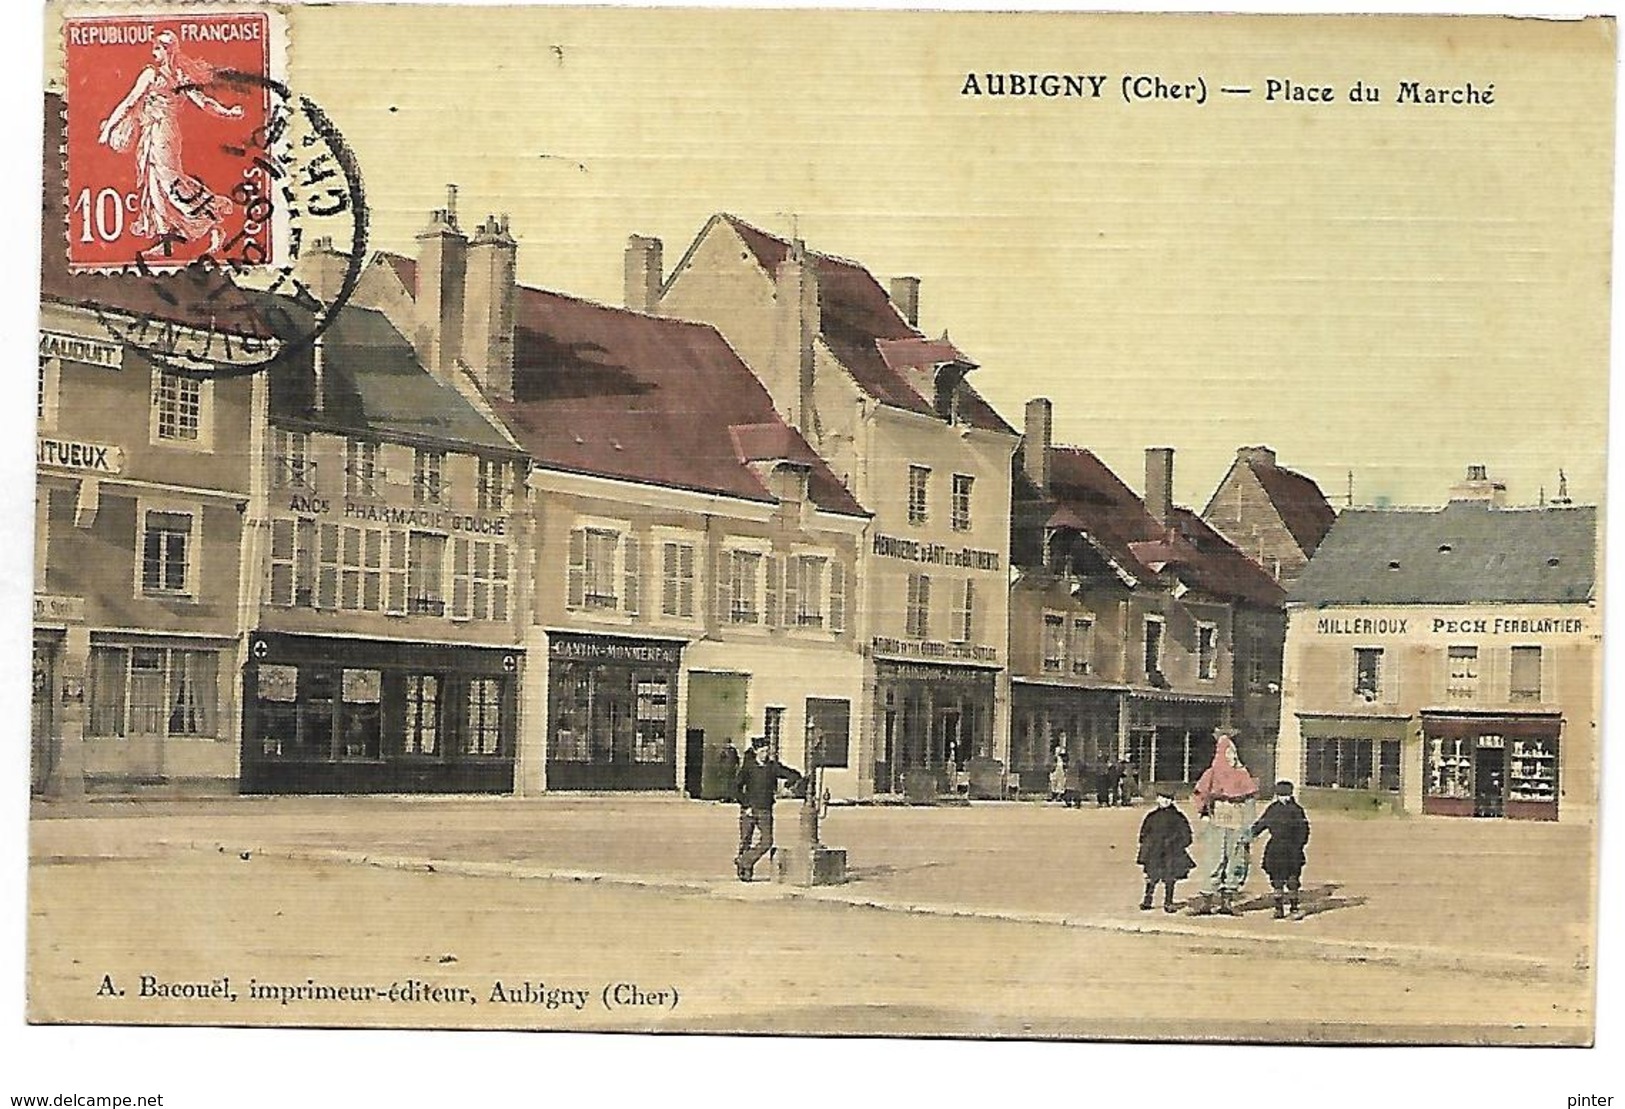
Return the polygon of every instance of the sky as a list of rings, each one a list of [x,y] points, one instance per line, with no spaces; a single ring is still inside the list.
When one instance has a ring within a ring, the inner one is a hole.
[[[1344,504],[1352,470],[1354,503],[1439,504],[1468,464],[1486,464],[1517,504],[1555,495],[1560,467],[1576,501],[1600,502],[1604,461],[1612,121],[1611,38],[1600,28],[1503,20],[1411,22],[1365,16],[1308,23],[1034,14],[1020,21],[984,14],[593,10],[338,8],[297,9],[291,24],[289,84],[324,107],[358,153],[377,247],[404,251],[454,181],[465,228],[492,211],[511,214],[522,281],[613,303],[622,302],[622,250],[629,233],[663,238],[669,269],[713,212],[723,211],[890,275],[921,277],[921,327],[950,336],[982,365],[971,380],[1016,425],[1030,396],[1054,400],[1056,441],[1091,447],[1138,489],[1146,446],[1176,447],[1176,496],[1200,508],[1241,446],[1264,442]],[[966,96],[967,73],[1106,74],[1103,99]],[[1124,103],[1122,75],[1255,88],[1254,95]],[[1494,90],[1492,106],[1396,104],[1399,81]],[[1264,99],[1269,79],[1333,91],[1330,105]],[[1378,104],[1347,102],[1354,81],[1380,89]]]

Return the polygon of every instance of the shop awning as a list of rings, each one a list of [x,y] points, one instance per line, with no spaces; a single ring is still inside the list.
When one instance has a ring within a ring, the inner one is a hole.
[[[1465,713],[1437,714],[1424,711],[1421,716],[1424,733],[1429,737],[1464,738],[1490,734],[1519,738],[1534,738],[1555,739],[1560,735],[1562,720],[1557,714],[1483,714]]]
[[[1405,741],[1412,723],[1409,717],[1337,716],[1308,716],[1300,714],[1298,718],[1302,736],[1306,739],[1356,739],[1380,741]]]

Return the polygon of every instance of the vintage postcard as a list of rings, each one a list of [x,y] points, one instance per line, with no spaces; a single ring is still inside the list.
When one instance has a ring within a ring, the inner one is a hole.
[[[26,1016],[32,1023],[673,1032],[1257,1043],[1589,1045],[1596,1036],[1605,494],[1617,30],[1613,20],[129,2],[48,6],[39,115],[43,171],[33,521],[33,588]]]

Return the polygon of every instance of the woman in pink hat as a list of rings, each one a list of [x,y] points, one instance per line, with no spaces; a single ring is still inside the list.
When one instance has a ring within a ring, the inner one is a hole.
[[[1192,794],[1201,820],[1200,834],[1202,887],[1192,914],[1205,915],[1215,912],[1237,916],[1234,901],[1248,877],[1251,828],[1257,817],[1255,802],[1260,786],[1242,763],[1232,731],[1222,729],[1217,732],[1214,759],[1197,782]]]

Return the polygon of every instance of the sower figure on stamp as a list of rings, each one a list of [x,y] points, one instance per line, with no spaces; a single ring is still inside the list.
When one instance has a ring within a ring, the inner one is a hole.
[[[755,864],[773,849],[773,809],[779,780],[785,781],[793,786],[802,779],[798,772],[779,763],[765,737],[755,737],[743,758],[736,784],[736,799],[740,806],[740,837],[739,850],[735,860],[737,877],[744,882],[752,881]]]
[[[1140,829],[1137,862],[1145,871],[1145,894],[1139,907],[1143,911],[1152,910],[1156,884],[1160,882],[1164,887],[1163,910],[1168,913],[1176,912],[1174,886],[1196,866],[1187,849],[1194,841],[1188,820],[1174,805],[1171,791],[1158,790],[1156,807],[1144,818]]]
[[[1256,809],[1257,781],[1242,764],[1232,731],[1219,730],[1213,762],[1196,783],[1193,795],[1202,825],[1202,862],[1203,883],[1193,915],[1208,915],[1215,911],[1236,916],[1235,899],[1249,875],[1249,846]]]
[[[1304,811],[1295,799],[1293,782],[1283,780],[1276,783],[1275,798],[1262,815],[1252,826],[1251,834],[1255,837],[1265,832],[1271,833],[1261,861],[1273,887],[1275,920],[1285,918],[1289,906],[1293,919],[1301,919],[1299,904],[1302,871],[1306,863],[1304,848],[1310,836],[1310,824]]]
[[[128,93],[101,124],[97,140],[121,153],[135,143],[137,216],[132,229],[136,235],[158,239],[170,234],[186,241],[210,235],[211,250],[219,251],[221,216],[232,209],[232,202],[213,193],[202,180],[184,169],[180,100],[221,118],[240,118],[245,114],[242,105],[225,106],[203,92],[201,86],[213,78],[210,65],[181,52],[174,31],[166,30],[155,36],[152,64],[141,71]]]

